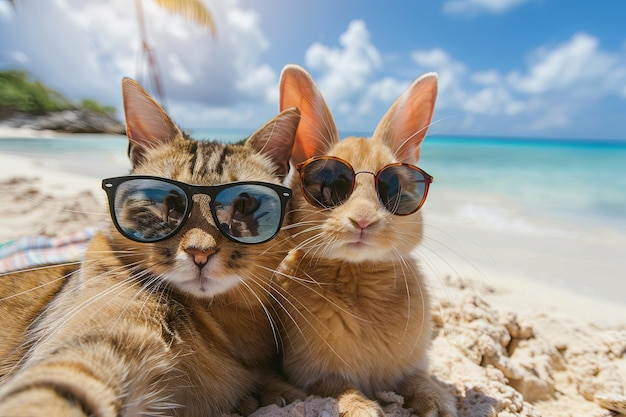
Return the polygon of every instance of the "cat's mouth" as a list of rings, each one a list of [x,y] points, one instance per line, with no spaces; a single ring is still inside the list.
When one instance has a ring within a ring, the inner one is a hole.
[[[202,274],[200,270],[197,277],[191,284],[193,285],[197,285],[198,289],[201,293],[209,294],[213,292],[213,287],[215,287],[215,284],[213,279],[205,277]]]
[[[237,275],[229,275],[218,277],[211,274],[204,273],[200,271],[196,278],[180,282],[179,287],[184,290],[202,298],[212,297],[226,292],[233,288],[240,281],[240,277]]]
[[[196,296],[202,298],[207,298],[212,297],[230,290],[239,283],[241,279],[239,275],[222,270],[219,264],[210,262],[201,268],[189,262],[186,262],[177,266],[167,277],[167,280],[177,288],[182,291]]]

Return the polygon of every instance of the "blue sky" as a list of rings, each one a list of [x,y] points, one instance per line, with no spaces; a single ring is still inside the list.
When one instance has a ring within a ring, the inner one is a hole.
[[[428,70],[439,73],[440,86],[434,125],[430,128],[430,134],[561,138],[626,139],[626,0],[583,1],[551,0],[408,0],[389,2],[362,0],[319,0],[307,2],[288,0],[203,0],[215,17],[218,38],[212,40],[206,29],[166,13],[151,0],[143,0],[148,26],[148,39],[153,47],[163,75],[169,112],[184,127],[257,127],[277,112],[278,78],[283,65],[296,62],[306,68],[316,80],[333,113],[340,131],[371,132],[388,107],[415,78]],[[23,68],[74,100],[87,96],[120,107],[120,79],[129,75],[151,86],[138,66],[140,45],[134,3],[128,0],[18,0],[14,11],[5,0],[0,0],[0,68]]]

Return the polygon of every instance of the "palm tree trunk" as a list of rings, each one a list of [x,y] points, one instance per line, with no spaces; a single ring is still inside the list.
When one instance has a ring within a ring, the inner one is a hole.
[[[154,54],[147,41],[147,34],[143,12],[142,0],[135,0],[141,42],[142,48],[141,52],[140,67],[138,71],[141,74],[143,63],[146,58],[148,62],[148,68],[160,103],[163,108],[166,108],[165,96],[161,78],[161,74]]]

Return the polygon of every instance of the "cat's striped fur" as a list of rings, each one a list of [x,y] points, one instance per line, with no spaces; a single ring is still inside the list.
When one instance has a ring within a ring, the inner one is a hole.
[[[195,204],[190,218],[175,236],[157,243],[137,243],[122,237],[112,225],[96,234],[90,243],[80,269],[60,267],[0,277],[0,312],[14,330],[0,329],[0,416],[134,416],[147,415],[212,416],[242,408],[241,412],[251,411],[258,403],[250,401],[261,385],[272,388],[263,401],[273,401],[272,394],[280,391],[288,399],[299,392],[284,385],[268,371],[277,352],[274,331],[267,311],[268,291],[273,271],[289,248],[284,231],[269,242],[259,245],[243,245],[229,241],[219,233],[208,210],[201,204]],[[130,155],[134,173],[165,177],[192,184],[208,185],[243,180],[252,180],[279,183],[286,174],[299,114],[296,109],[287,109],[262,127],[244,143],[226,145],[189,139],[184,135],[160,106],[133,80],[124,79],[123,92]],[[237,282],[224,292],[206,291],[206,287],[235,275]],[[211,260],[200,273],[191,253],[205,252]],[[186,285],[184,292],[179,284],[191,275],[205,281],[203,288]]]

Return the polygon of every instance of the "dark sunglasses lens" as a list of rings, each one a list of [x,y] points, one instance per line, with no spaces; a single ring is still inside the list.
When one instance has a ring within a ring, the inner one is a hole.
[[[305,196],[310,203],[319,207],[330,208],[340,205],[347,200],[352,190],[352,187],[354,174],[351,168],[344,163],[333,159],[319,159],[311,162],[304,166],[302,173],[302,185]]]
[[[281,227],[282,217],[282,206],[280,197],[276,191],[266,186],[254,184],[241,184],[225,188],[217,194],[214,204],[216,215],[219,221],[219,226],[222,232],[237,241],[242,243],[253,244],[266,242],[275,236]]]
[[[409,166],[401,165],[394,165],[386,168],[378,175],[377,187],[380,200],[387,210],[394,214],[401,215],[405,215],[410,214],[418,210],[423,202],[428,179],[422,172]]]
[[[176,185],[154,179],[131,179],[118,185],[114,198],[113,213],[121,232],[128,238],[142,242],[150,242],[163,239],[173,234],[181,224],[187,211],[188,202],[184,191]]]

